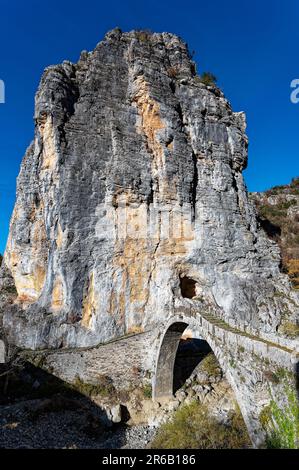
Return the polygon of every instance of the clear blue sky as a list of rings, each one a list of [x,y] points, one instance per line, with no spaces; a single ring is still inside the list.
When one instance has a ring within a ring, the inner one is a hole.
[[[0,147],[1,161],[0,184],[0,252],[3,252],[6,241],[9,221],[15,198],[15,181],[22,157],[33,136],[33,115],[34,95],[44,68],[51,64],[59,63],[65,59],[77,62],[81,49],[92,50],[108,30],[118,26],[124,31],[145,28],[155,31],[169,31],[181,36],[189,43],[190,51],[194,50],[199,72],[207,70],[212,71],[218,78],[218,83],[230,100],[235,111],[243,110],[247,113],[249,142],[249,168],[244,172],[249,191],[263,190],[273,185],[287,183],[294,176],[299,175],[299,104],[295,105],[290,102],[290,81],[299,77],[298,47],[299,43],[299,0],[212,0],[153,0],[114,0],[106,1],[84,0],[53,0],[49,1],[31,0],[1,0],[0,9],[1,24],[0,33],[0,78],[6,83],[6,105],[0,104]]]

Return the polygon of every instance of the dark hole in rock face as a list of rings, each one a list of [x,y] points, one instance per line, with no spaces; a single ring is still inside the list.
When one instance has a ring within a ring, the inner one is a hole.
[[[131,417],[129,412],[126,406],[121,404],[120,406],[121,410],[121,420],[123,423],[127,423],[129,421]]]
[[[191,375],[194,370],[203,359],[212,351],[209,345],[205,340],[194,338],[190,338],[184,339],[182,338],[179,344],[176,356],[174,368],[173,385],[173,392],[175,393],[178,389],[182,387],[185,382]]]
[[[196,281],[186,276],[182,277],[180,277],[180,285],[181,293],[184,298],[189,298],[191,299],[196,296]]]
[[[257,219],[261,226],[270,238],[272,238],[277,241],[281,235],[281,228],[277,225],[274,224],[270,221],[266,219],[260,218],[262,217],[257,217]]]

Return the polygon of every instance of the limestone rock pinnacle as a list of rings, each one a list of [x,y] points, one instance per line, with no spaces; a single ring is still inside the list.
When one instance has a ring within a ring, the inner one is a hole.
[[[277,245],[269,240],[258,223],[243,180],[242,171],[247,165],[247,142],[245,113],[235,113],[218,87],[204,85],[197,75],[187,47],[178,36],[167,33],[158,34],[139,31],[124,33],[116,29],[108,33],[92,52],[83,52],[77,64],[67,62],[45,69],[36,97],[34,140],[26,152],[18,179],[17,197],[4,262],[14,280],[18,295],[18,300],[5,311],[3,324],[10,340],[21,347],[32,348],[79,347],[93,345],[127,334],[144,330],[191,304],[210,311],[229,324],[250,332],[274,336],[284,314],[291,317],[298,313],[298,299],[279,268],[280,254]]]

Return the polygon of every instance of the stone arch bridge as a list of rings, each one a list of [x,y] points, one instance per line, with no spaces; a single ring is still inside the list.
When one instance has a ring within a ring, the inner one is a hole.
[[[288,409],[286,397],[293,386],[293,393],[297,400],[296,378],[297,374],[298,351],[290,349],[284,345],[272,342],[237,329],[228,325],[223,321],[210,314],[197,312],[196,316],[191,316],[187,314],[178,314],[165,324],[163,332],[155,344],[156,351],[154,355],[156,359],[153,378],[153,399],[160,401],[171,398],[173,391],[174,365],[178,346],[183,333],[187,328],[196,331],[198,337],[206,341],[215,355],[234,393],[253,442],[255,446],[261,446],[265,441],[267,430],[263,429],[261,416],[263,416],[265,410],[269,410],[271,403],[279,402],[282,410]]]
[[[162,403],[173,398],[174,364],[180,339],[185,330],[191,330],[195,336],[206,341],[218,360],[227,380],[232,388],[254,445],[258,447],[264,444],[267,434],[273,431],[273,422],[267,430],[264,425],[265,416],[271,424],[271,405],[287,417],[290,426],[294,426],[294,432],[299,430],[295,421],[299,419],[294,410],[294,397],[297,404],[296,372],[299,352],[283,344],[275,343],[234,328],[210,313],[190,311],[179,311],[168,319],[151,329],[142,333],[129,335],[96,347],[50,351],[30,352],[31,360],[41,362],[39,356],[43,356],[42,365],[55,375],[68,382],[75,383],[78,379],[82,382],[97,384],[99,377],[109,376],[117,390],[124,390],[139,386],[146,381],[151,381],[153,401]],[[276,423],[283,427],[284,423]]]

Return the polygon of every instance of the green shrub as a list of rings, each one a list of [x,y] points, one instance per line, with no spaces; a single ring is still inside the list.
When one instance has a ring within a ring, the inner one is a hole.
[[[215,355],[211,352],[200,362],[200,368],[201,370],[209,375],[214,376],[218,374],[220,366],[218,361]]]
[[[207,408],[196,401],[189,405],[185,405],[178,409],[173,416],[172,420],[162,425],[158,431],[151,445],[151,448],[158,449],[198,449],[211,448],[215,449],[232,448],[245,448],[250,446],[250,440],[242,417],[238,408],[231,420],[230,425],[219,424],[216,419],[209,414]]]
[[[294,339],[298,337],[299,337],[299,325],[288,321],[286,321],[280,326],[279,331],[281,333],[290,338]]]
[[[267,426],[271,428],[266,441],[267,448],[292,449],[298,448],[299,430],[299,424],[298,409],[297,398],[293,397],[291,403],[289,399],[289,406],[285,409],[280,409],[274,400],[272,400],[270,405],[271,411],[271,422]]]
[[[215,85],[217,81],[217,78],[212,73],[208,72],[203,72],[200,78],[201,83],[206,84],[204,85],[210,86]]]
[[[151,399],[152,397],[152,388],[151,384],[144,384],[142,388],[142,392],[145,398]]]
[[[141,31],[136,31],[135,34],[137,38],[140,42],[149,42],[152,34],[153,33],[149,30],[139,30]]]
[[[297,188],[299,189],[299,177],[296,177],[292,179],[290,186],[292,189]]]
[[[266,430],[271,422],[271,409],[270,405],[266,405],[262,410],[259,416],[259,420],[264,430]]]
[[[293,374],[283,368],[279,368],[276,373],[280,381],[284,381],[283,394],[286,400],[286,404],[283,406],[277,403],[271,392],[272,398],[270,404],[263,409],[260,415],[260,421],[264,429],[267,433],[266,444],[266,448],[289,449],[297,449],[299,444],[299,411],[296,387],[295,387]]]

